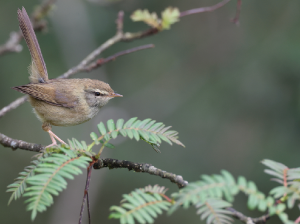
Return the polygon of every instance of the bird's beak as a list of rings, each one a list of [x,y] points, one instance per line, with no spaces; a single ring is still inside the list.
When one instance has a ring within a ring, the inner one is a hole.
[[[122,97],[124,96],[117,93],[114,93],[109,96],[111,97]]]

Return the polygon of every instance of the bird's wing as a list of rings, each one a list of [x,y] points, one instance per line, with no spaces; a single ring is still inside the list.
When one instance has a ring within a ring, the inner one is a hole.
[[[70,94],[64,90],[55,88],[50,84],[44,83],[40,83],[42,84],[30,84],[21,86],[13,87],[13,89],[14,89],[25,94],[27,94],[36,99],[40,100],[49,104],[62,107],[71,108],[75,107],[78,102],[78,99]]]
[[[25,40],[29,49],[32,59],[32,64],[30,68],[30,81],[33,83],[40,83],[47,82],[48,80],[48,75],[46,67],[37,39],[30,20],[26,11],[24,7],[23,6],[22,10],[18,9],[18,14],[19,26],[23,34]]]

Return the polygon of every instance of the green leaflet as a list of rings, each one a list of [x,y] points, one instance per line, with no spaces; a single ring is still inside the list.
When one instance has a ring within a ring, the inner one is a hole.
[[[171,126],[166,127],[163,123],[153,120],[149,118],[139,121],[137,117],[133,117],[124,123],[124,119],[119,119],[115,122],[111,119],[107,121],[107,128],[102,121],[98,124],[98,128],[100,136],[93,132],[91,133],[91,137],[95,144],[99,144],[99,139],[103,139],[108,142],[111,138],[115,139],[119,134],[125,137],[138,141],[141,139],[151,145],[156,152],[160,152],[159,147],[162,141],[164,141],[170,144],[174,143],[179,145],[184,146],[178,139],[178,132],[170,130]]]

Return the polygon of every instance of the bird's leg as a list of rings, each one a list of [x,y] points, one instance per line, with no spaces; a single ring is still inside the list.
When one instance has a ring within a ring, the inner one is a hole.
[[[53,137],[52,143],[54,139],[55,142],[56,143],[55,139],[56,139],[63,144],[68,145],[56,135],[50,130],[48,132],[50,136],[51,140]]]
[[[56,140],[54,139],[56,139],[60,142],[66,145],[67,144],[51,131],[51,125],[48,123],[44,122],[42,126],[42,129],[47,132],[48,132],[52,141],[52,144],[51,144],[45,147],[48,148],[54,146],[58,145],[57,144]]]

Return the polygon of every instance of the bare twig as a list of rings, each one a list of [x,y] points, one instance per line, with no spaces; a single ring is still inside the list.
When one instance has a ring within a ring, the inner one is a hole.
[[[1,109],[0,112],[0,118],[6,114],[8,112],[12,110],[17,108],[19,106],[25,102],[26,102],[27,98],[27,96],[22,96],[24,97],[21,97],[17,99],[11,103],[7,106]]]
[[[13,139],[5,135],[0,133],[0,144],[1,144],[5,147],[9,147],[13,149],[14,150],[20,148],[18,149],[22,149],[35,152],[41,152],[44,150],[44,146],[43,146],[40,144],[30,143],[20,140]]]
[[[114,44],[122,40],[122,34],[117,33],[115,36],[109,39],[104,43],[101,45],[91,53],[76,66],[70,69],[65,73],[57,78],[68,78],[73,75],[79,72],[84,71],[85,67],[90,63],[95,60],[97,56]]]
[[[123,11],[119,11],[118,16],[116,21],[117,27],[117,34],[122,34],[123,32],[123,25],[124,13]]]
[[[89,196],[89,192],[87,192],[87,206],[88,214],[89,224],[91,224],[91,214],[90,207]],[[92,168],[89,169],[92,170]]]
[[[134,33],[130,33],[128,32],[123,34],[122,39],[122,41],[128,42],[131,41],[138,39],[144,38],[158,33],[160,31],[156,28],[152,28],[148,29],[144,31]]]
[[[183,180],[182,176],[167,172],[162,170],[155,167],[150,164],[144,163],[136,163],[124,160],[120,160],[107,158],[105,159],[100,159],[94,163],[94,169],[100,169],[106,167],[110,169],[117,168],[126,168],[129,170],[133,170],[136,172],[141,172],[148,173],[152,175],[160,176],[161,178],[165,178],[170,180],[171,182],[176,183],[179,188],[185,187],[188,183],[187,181]]]
[[[257,218],[253,218],[246,216],[240,212],[237,211],[233,208],[227,208],[228,211],[232,212],[233,215],[232,216],[237,219],[247,224],[263,224],[267,222],[270,218],[271,217],[267,214]]]
[[[189,10],[181,12],[180,15],[180,17],[183,17],[188,15],[200,13],[205,12],[210,12],[222,7],[223,6],[229,2],[231,0],[224,0],[212,6],[207,7],[203,7]]]
[[[237,0],[236,14],[234,18],[231,20],[234,24],[239,25],[239,19],[241,10],[241,6],[242,2],[241,0]]]
[[[152,48],[155,46],[152,44],[147,44],[149,45],[145,45],[137,47],[123,51],[117,53],[113,55],[106,58],[101,58],[92,63],[87,66],[86,66],[84,70],[88,72],[94,69],[102,66],[102,65],[114,60],[118,57],[128,54],[138,51],[150,48]]]
[[[85,188],[84,193],[83,201],[81,207],[79,221],[78,223],[81,224],[82,222],[83,213],[84,209],[85,202],[88,197],[88,193],[91,177],[92,169],[93,171],[92,167],[94,163],[94,160],[93,163],[92,161],[87,169],[87,176]],[[89,199],[88,202],[88,210],[89,216],[88,214],[89,218],[89,224],[91,223],[89,206]]]
[[[1,46],[0,47],[0,55],[4,54],[5,53],[14,52],[18,52],[22,51],[23,47],[19,43],[22,38],[22,36],[20,32],[11,32],[10,34],[10,38],[8,39],[6,43]]]
[[[46,23],[42,22],[40,22],[43,17],[47,14],[56,0],[46,0],[38,7],[37,7],[33,14],[31,18],[32,19],[33,27],[35,31],[39,31],[43,30],[46,26]],[[11,32],[10,37],[5,44],[1,45],[0,48],[0,56],[5,54],[7,53],[18,52],[22,51],[22,45],[19,44],[23,37],[21,32],[19,31],[17,32]]]

